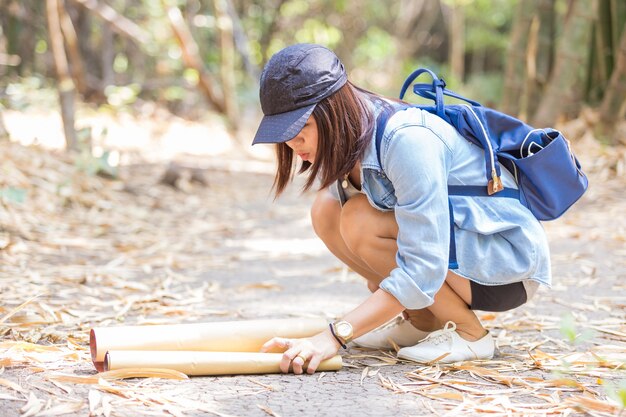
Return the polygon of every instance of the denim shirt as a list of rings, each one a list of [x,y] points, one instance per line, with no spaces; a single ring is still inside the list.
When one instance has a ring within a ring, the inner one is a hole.
[[[437,116],[416,108],[411,108],[397,113],[389,119],[382,140],[380,152],[381,168],[376,154],[374,133],[361,161],[361,188],[373,207],[382,211],[393,211],[399,228],[397,239],[396,267],[379,287],[398,299],[406,309],[420,309],[431,305],[447,274],[450,232],[447,185],[486,185],[484,150],[463,138],[453,127]],[[455,273],[484,285],[501,285],[530,279],[549,286],[551,279],[548,243],[543,228],[530,211],[517,200],[510,198],[450,196],[453,209],[458,268]],[[502,167],[503,186],[517,188],[514,177]],[[332,193],[338,198],[338,190],[331,186]]]

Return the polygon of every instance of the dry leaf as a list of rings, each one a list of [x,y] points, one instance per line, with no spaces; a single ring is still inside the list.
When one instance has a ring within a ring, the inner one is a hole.
[[[92,415],[96,414],[96,410],[101,401],[102,397],[102,395],[99,391],[95,390],[89,390],[88,395],[88,399],[90,415]]]
[[[281,417],[280,415],[276,413],[267,406],[257,404],[258,407],[270,416],[273,417]]]
[[[21,393],[25,392],[25,390],[18,384],[9,380],[2,378],[0,378],[0,385],[2,385]]]
[[[57,381],[90,384],[99,384],[101,380],[109,381],[110,380],[117,380],[131,378],[156,378],[182,380],[188,379],[188,376],[181,372],[169,369],[153,368],[127,368],[125,369],[115,370],[103,372],[90,376],[82,376],[59,374],[53,374],[47,377],[49,379],[53,379]]]
[[[28,401],[20,410],[22,417],[28,417],[33,416],[42,410],[44,403],[35,396],[34,393],[30,392],[29,395]]]

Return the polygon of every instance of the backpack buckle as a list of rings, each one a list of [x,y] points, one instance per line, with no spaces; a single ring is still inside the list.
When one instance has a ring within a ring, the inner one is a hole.
[[[499,177],[494,169],[493,171],[492,169],[492,179],[488,181],[487,191],[489,195],[492,195],[505,189],[504,188],[504,187],[500,177]]]

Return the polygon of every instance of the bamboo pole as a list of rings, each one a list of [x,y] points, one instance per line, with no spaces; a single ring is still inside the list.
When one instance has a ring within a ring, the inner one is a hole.
[[[126,326],[102,328],[93,328],[90,333],[90,347],[92,360],[96,369],[101,371],[104,366],[104,359],[107,351],[129,350],[138,351],[197,351],[228,352],[259,352],[264,343],[276,336],[294,338],[308,337],[325,330],[328,326],[325,319],[312,319],[253,320],[169,325],[143,326]]]
[[[133,368],[148,368],[169,369],[181,372],[189,376],[203,376],[257,374],[280,373],[280,364],[282,357],[282,353],[221,352],[172,351],[108,351],[104,359],[104,371],[110,371]],[[322,361],[316,371],[335,371],[342,368],[342,357],[337,355],[332,358]],[[303,368],[307,368],[306,362]]]

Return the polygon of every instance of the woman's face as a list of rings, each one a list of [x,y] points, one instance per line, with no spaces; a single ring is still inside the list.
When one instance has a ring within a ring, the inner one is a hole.
[[[311,115],[298,135],[285,143],[304,161],[314,162],[317,150],[318,142],[318,134],[317,125],[314,117]]]

